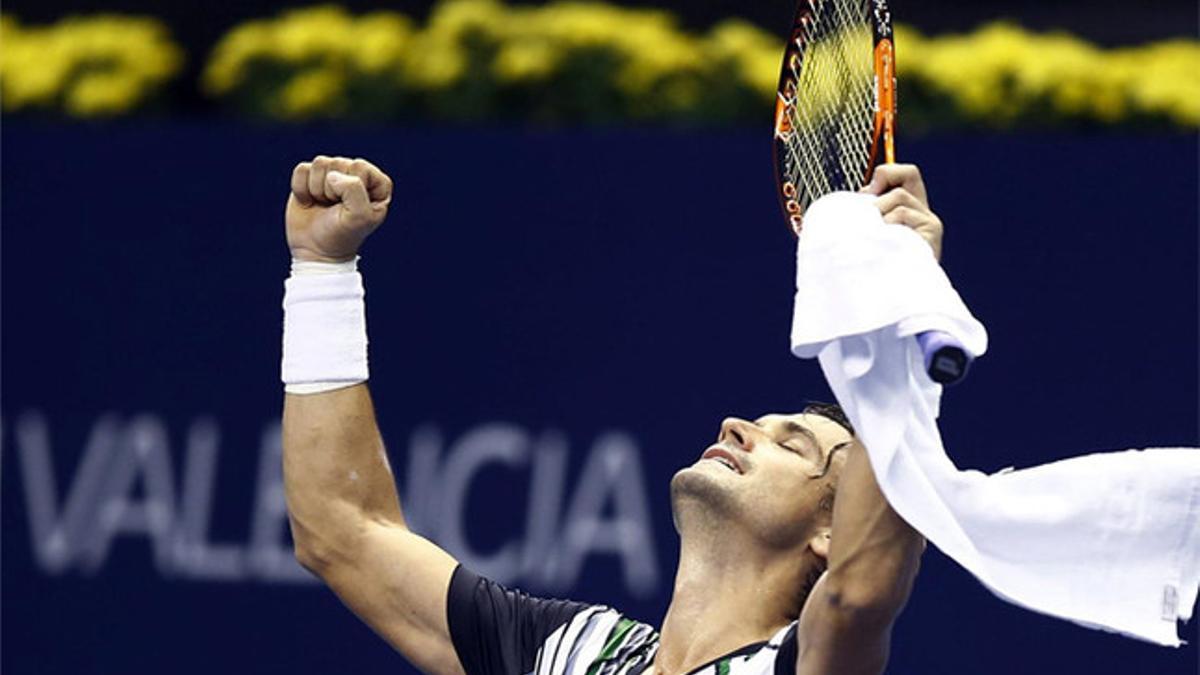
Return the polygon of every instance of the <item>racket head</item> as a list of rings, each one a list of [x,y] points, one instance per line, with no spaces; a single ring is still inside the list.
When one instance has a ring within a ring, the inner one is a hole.
[[[894,161],[894,134],[896,113],[894,41],[890,9],[886,0],[800,0],[783,58],[778,86],[774,130],[774,159],[779,200],[785,217],[798,236],[806,207],[822,195],[841,190],[856,191],[868,181],[874,167],[880,163]]]

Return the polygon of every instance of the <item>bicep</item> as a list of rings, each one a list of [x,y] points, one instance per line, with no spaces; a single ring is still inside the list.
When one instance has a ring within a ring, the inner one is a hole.
[[[358,551],[343,564],[325,573],[325,580],[349,608],[415,666],[427,673],[439,675],[462,675],[463,669],[455,651],[448,626],[446,606],[449,586],[457,564],[453,557],[425,538],[395,524],[369,521],[360,525]]]
[[[797,630],[797,675],[878,675],[884,671],[888,658],[890,646],[890,636],[894,615],[848,606],[826,574],[815,585],[802,611]]]

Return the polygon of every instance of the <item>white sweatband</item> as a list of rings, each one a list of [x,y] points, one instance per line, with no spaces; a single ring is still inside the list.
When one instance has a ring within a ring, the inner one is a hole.
[[[356,258],[343,264],[293,260],[291,275],[285,282],[283,351],[281,367],[281,375],[287,394],[312,394],[351,386],[368,380],[367,341],[365,317],[364,289]]]

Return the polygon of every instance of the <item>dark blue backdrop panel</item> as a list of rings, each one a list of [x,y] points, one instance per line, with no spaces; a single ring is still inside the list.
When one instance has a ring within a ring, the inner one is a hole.
[[[788,355],[793,243],[775,205],[768,133],[580,132],[275,128],[204,124],[62,126],[5,121],[3,235],[3,668],[6,673],[404,672],[407,666],[318,585],[299,582],[283,562],[272,567],[262,532],[282,530],[264,503],[262,457],[281,406],[278,372],[282,284],[288,261],[280,220],[291,166],[319,152],[369,156],[397,179],[392,215],[363,251],[371,332],[372,390],[402,489],[421,446],[461,460],[481,430],[515,432],[524,455],[480,469],[461,504],[428,497],[426,518],[463,509],[466,538],[478,554],[556,549],[593,458],[617,432],[644,493],[607,496],[601,518],[646,499],[653,576],[631,583],[630,556],[596,549],[575,573],[531,582],[582,599],[607,602],[654,623],[663,615],[677,552],[665,489],[672,473],[707,447],[723,417],[792,409],[828,394],[817,367]],[[945,267],[992,336],[992,350],[943,402],[943,435],[959,465],[987,470],[1036,464],[1088,451],[1197,443],[1197,149],[1194,137],[940,137],[904,145],[902,156],[923,166],[933,205],[947,224]],[[1046,619],[1004,604],[933,550],[895,635],[890,673],[1194,673],[1198,649],[1166,650]],[[186,529],[184,505],[137,520],[119,505],[182,504],[192,494],[210,495],[211,522],[199,528],[206,543],[244,557],[223,576],[217,563],[180,568],[190,556],[160,547]],[[534,473],[554,466],[552,446],[567,448],[562,497],[548,513],[529,513]],[[134,476],[120,501],[88,500],[88,452],[101,457],[99,493],[123,456]],[[37,537],[37,498],[58,523],[73,520],[58,548]],[[190,454],[207,428],[217,459],[208,491]],[[113,521],[171,535],[162,540],[133,532],[96,539]],[[548,549],[531,545],[534,522],[552,522]],[[133,450],[104,455],[103,438]]]

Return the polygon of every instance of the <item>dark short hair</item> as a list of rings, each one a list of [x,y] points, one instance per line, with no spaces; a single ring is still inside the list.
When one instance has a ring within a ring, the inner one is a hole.
[[[855,433],[853,427],[843,409],[838,404],[815,401],[809,401],[802,411],[802,414],[811,414],[824,417],[840,425],[852,435]],[[815,585],[827,568],[827,560],[818,558],[816,564],[812,565],[801,585],[798,597],[799,605],[802,611]],[[836,487],[830,483],[826,488],[826,493],[821,500],[821,509],[831,513],[836,495]],[[840,447],[835,447],[827,457],[825,468],[821,475],[824,476],[830,469],[834,455]]]
[[[811,401],[802,409],[802,414],[812,414],[824,417],[837,423],[853,435],[855,434],[852,424],[841,407],[835,403],[830,403],[815,401]]]

